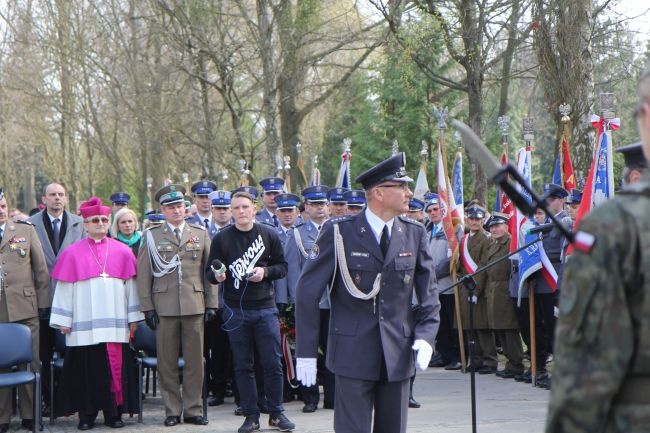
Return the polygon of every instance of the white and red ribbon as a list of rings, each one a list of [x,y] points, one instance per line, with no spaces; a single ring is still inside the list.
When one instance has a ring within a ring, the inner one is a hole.
[[[467,247],[469,236],[469,232],[461,238],[460,244],[461,243],[460,253],[462,263],[465,270],[468,274],[473,274],[477,270],[478,266],[471,256]]]

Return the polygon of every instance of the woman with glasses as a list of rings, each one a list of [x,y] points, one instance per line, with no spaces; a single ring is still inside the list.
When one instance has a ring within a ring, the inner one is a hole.
[[[79,431],[93,428],[99,410],[103,411],[105,425],[114,428],[124,427],[121,415],[127,409],[129,398],[129,383],[124,366],[129,359],[128,348],[129,337],[143,317],[139,307],[139,300],[135,283],[136,260],[131,250],[121,242],[107,237],[110,220],[110,207],[104,206],[99,198],[94,197],[79,206],[84,228],[88,237],[73,244],[62,252],[52,272],[52,278],[57,279],[57,289],[53,300],[50,326],[61,330],[66,336],[66,353],[58,402],[64,414],[79,412]]]

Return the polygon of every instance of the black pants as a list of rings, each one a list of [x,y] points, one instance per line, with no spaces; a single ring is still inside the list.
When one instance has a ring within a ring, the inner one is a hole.
[[[435,346],[436,352],[440,353],[445,363],[456,362],[460,362],[460,351],[457,331],[454,327],[455,317],[455,301],[453,293],[439,296],[441,306],[440,313],[440,324]]]
[[[221,315],[217,315],[216,321],[205,323],[204,338],[205,342],[204,347],[204,355],[206,360],[207,380],[208,391],[212,393],[213,396],[222,398],[225,396],[227,383],[232,377],[230,344],[227,332],[222,329],[223,321]]]
[[[325,362],[327,351],[329,329],[330,313],[330,309],[320,309],[320,316],[319,345],[322,352],[318,357],[318,371],[320,382],[323,386],[324,392],[324,406],[329,407],[333,407],[335,398],[335,375],[326,367]],[[302,399],[306,403],[318,404],[320,398],[318,385],[314,385],[310,387],[301,387]]]
[[[535,294],[535,327],[537,370],[545,370],[547,357],[552,351],[556,319],[554,315],[554,308],[556,300],[556,294],[552,293],[545,294]],[[531,348],[530,333],[530,309],[529,298],[522,298],[520,306],[515,308],[518,323],[521,335],[524,342],[529,349]],[[517,300],[512,298],[516,306]]]

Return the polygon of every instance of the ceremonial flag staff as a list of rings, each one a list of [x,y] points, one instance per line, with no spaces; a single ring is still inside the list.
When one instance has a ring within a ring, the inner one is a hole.
[[[314,155],[313,159],[312,160],[312,174],[310,184],[310,186],[316,186],[321,185],[320,178],[320,171],[318,168],[318,155]]]
[[[290,156],[285,154],[284,158],[284,162],[285,184],[285,189],[287,193],[291,193],[291,179],[290,172],[291,168],[290,163]]]
[[[222,170],[222,186],[223,190],[228,190],[228,186],[227,188],[229,178],[227,170],[223,169],[225,170]]]
[[[299,141],[296,145],[296,149],[297,159],[296,164],[301,174],[303,182],[303,185],[308,185],[308,181],[304,168],[304,164],[302,156],[302,146],[300,142]]]
[[[560,185],[570,193],[572,189],[576,188],[576,183],[574,171],[569,149],[570,125],[571,120],[569,116],[571,112],[571,106],[568,104],[561,104],[558,108],[558,110],[561,115],[561,122],[563,125],[563,130],[558,155],[558,164],[556,164],[556,170],[558,173],[554,175],[554,183]],[[560,178],[560,182],[555,181],[556,178]]]
[[[339,171],[335,185],[337,187],[341,187],[349,189],[351,188],[350,167],[351,157],[352,159],[351,146],[352,140],[349,138],[344,138],[343,143],[343,152],[341,156],[341,162]]]
[[[241,159],[237,161],[237,162],[239,166],[240,176],[240,185],[238,186],[247,186],[248,184],[248,177],[250,173],[250,170],[248,170],[247,163],[245,160]]]
[[[151,177],[147,177],[146,180],[147,193],[145,207],[145,213],[153,211],[152,202],[153,204],[152,192],[153,178]]]
[[[425,194],[429,191],[429,187],[427,177],[427,158],[428,154],[426,141],[422,139],[422,145],[420,153],[421,159],[421,163],[414,191],[414,197],[424,201]]]
[[[453,215],[455,208],[455,201],[447,173],[447,168],[445,152],[444,134],[446,129],[446,120],[448,116],[448,110],[446,107],[440,110],[435,107],[431,108],[438,121],[439,132],[438,137],[438,194],[441,208],[443,212],[443,230],[446,236],[449,248],[451,252],[450,267],[451,278],[454,283],[457,281],[457,271],[456,262],[458,255],[459,238],[456,235],[457,228],[460,221],[458,217],[455,225]],[[464,344],[464,340],[460,310],[460,299],[458,287],[454,287],[454,307],[459,341],[462,371],[466,372],[467,362]]]
[[[190,191],[190,187],[189,174],[185,172],[183,173],[182,174],[182,180],[185,185],[187,193],[188,192]]]

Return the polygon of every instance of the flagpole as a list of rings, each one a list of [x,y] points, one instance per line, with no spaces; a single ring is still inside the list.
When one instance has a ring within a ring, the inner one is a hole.
[[[291,179],[290,172],[291,168],[290,163],[290,157],[289,155],[285,155],[283,159],[284,161],[285,184],[285,188],[287,193],[291,193]]]
[[[222,189],[226,191],[230,189],[227,187],[228,183],[228,177],[229,179],[228,172],[226,169],[222,170]]]
[[[532,280],[528,282],[529,290],[529,326],[530,332],[529,332],[531,372],[531,385],[536,386],[537,360],[536,333],[535,304],[535,289],[536,281]],[[534,123],[532,118],[524,118],[522,126],[523,132],[523,137],[526,145],[526,149],[530,149],[532,140],[534,139]]]
[[[300,142],[299,142],[295,145],[296,149],[297,159],[296,164],[301,174],[303,182],[303,185],[308,186],[309,184],[304,168],[304,165],[302,155],[302,146]]]
[[[433,107],[433,111],[438,121],[439,132],[438,139],[440,152],[439,156],[442,160],[437,163],[442,164],[444,176],[441,182],[445,182],[445,188],[447,195],[446,211],[449,216],[449,221],[452,221],[451,233],[445,231],[452,254],[450,262],[450,271],[452,282],[457,282],[457,272],[456,261],[457,247],[458,242],[454,242],[451,238],[456,236],[456,228],[453,224],[452,213],[452,206],[455,206],[454,200],[448,198],[452,195],[449,192],[451,188],[448,180],[444,136],[446,128],[446,120],[448,116],[448,107],[440,110]],[[460,307],[460,296],[458,287],[454,287],[455,312],[460,350],[462,372],[466,372],[467,366],[467,361],[465,349]],[[456,246],[452,249],[452,245]],[[437,188],[440,189],[440,184]],[[443,227],[445,225],[443,220]]]
[[[610,122],[615,118],[615,95],[612,93],[601,93],[600,96],[601,118],[605,120],[603,133],[607,135],[607,164],[608,186],[608,197],[609,199],[613,198],[615,194],[613,168],[613,152],[611,128]]]

